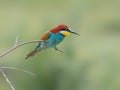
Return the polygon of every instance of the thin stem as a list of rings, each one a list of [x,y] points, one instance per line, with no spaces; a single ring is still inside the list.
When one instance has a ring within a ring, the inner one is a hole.
[[[13,67],[0,67],[0,69],[10,69],[20,71],[28,74],[32,76],[36,76],[34,73],[24,70]]]
[[[34,41],[30,41],[24,42],[20,44],[14,45],[13,47],[1,54],[0,55],[0,59],[5,56],[9,53],[16,49],[17,48],[27,44],[39,42],[42,42],[42,40],[32,40]]]
[[[16,46],[18,42],[18,38],[19,38],[17,34],[16,39],[14,44],[14,48]]]
[[[6,75],[2,69],[0,69],[1,72],[3,76],[12,90],[16,90],[15,89]]]

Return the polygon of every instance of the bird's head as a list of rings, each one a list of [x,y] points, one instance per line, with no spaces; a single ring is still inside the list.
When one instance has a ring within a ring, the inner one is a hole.
[[[71,32],[72,33],[78,35],[79,35],[79,34],[71,30],[67,25],[63,24],[59,24],[59,25],[52,29],[50,31],[55,34],[55,33],[59,32],[63,34],[65,36],[69,36]]]

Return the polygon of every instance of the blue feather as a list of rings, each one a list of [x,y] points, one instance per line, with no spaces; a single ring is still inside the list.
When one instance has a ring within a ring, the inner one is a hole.
[[[54,34],[47,40],[46,40],[48,48],[49,47],[55,48],[56,46],[57,45],[63,40],[65,36],[64,37],[61,33],[57,32],[59,33]]]
[[[46,40],[44,41],[46,42],[40,42],[39,45],[35,48],[38,52],[39,51],[43,49],[50,48],[55,48],[56,46],[57,45],[63,40],[65,36],[63,35],[59,32],[55,34],[53,34]]]

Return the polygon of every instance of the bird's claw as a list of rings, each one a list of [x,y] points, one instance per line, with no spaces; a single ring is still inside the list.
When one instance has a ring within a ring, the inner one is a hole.
[[[64,53],[65,52],[61,50],[56,47],[55,46],[55,50],[56,50],[60,52]]]

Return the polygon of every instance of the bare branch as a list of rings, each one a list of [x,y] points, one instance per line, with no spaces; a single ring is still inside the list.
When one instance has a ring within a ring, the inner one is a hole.
[[[13,67],[0,67],[0,69],[10,69],[20,71],[28,74],[35,77],[37,76],[33,73],[25,70],[24,70]]]
[[[32,40],[34,41],[30,41],[24,42],[20,44],[18,44],[14,46],[8,50],[1,54],[0,55],[0,59],[5,56],[9,53],[16,49],[17,48],[27,44],[39,42],[44,42],[41,40]]]
[[[1,54],[0,55],[0,59],[8,54],[13,51],[17,48],[23,46],[27,44],[39,42],[42,42],[42,40],[37,40],[29,41],[18,44],[18,36],[16,36],[16,38],[14,46]],[[32,76],[37,76],[33,73],[25,70],[17,69],[19,68],[9,67],[0,67],[0,71],[8,84],[12,90],[16,90],[15,89],[6,75],[3,69],[11,69],[19,71],[21,71],[28,74]]]
[[[28,74],[35,77],[37,76],[33,73],[25,70],[24,70],[12,67],[0,67],[0,71],[8,84],[12,90],[16,90],[15,89],[6,75],[3,69],[10,69],[20,71]]]
[[[6,75],[2,69],[0,69],[1,72],[3,76],[12,90],[16,90],[15,89]]]

